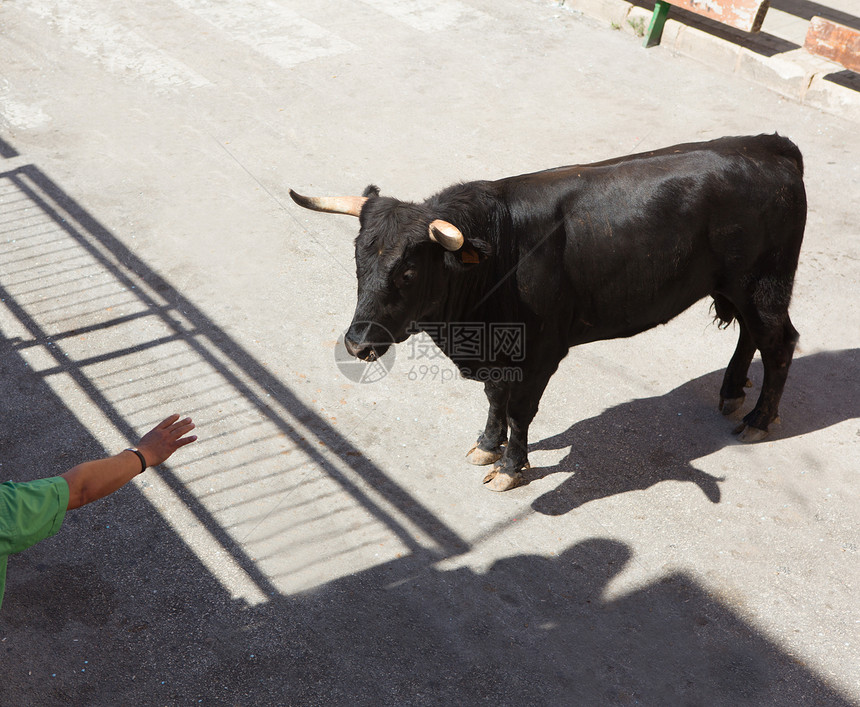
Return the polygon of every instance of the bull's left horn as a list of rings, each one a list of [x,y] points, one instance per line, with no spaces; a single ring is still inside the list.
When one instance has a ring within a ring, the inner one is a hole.
[[[290,189],[289,193],[291,197],[298,205],[311,210],[328,213],[335,213],[355,216],[359,216],[363,207],[367,200],[367,197],[348,196],[346,197],[306,197],[299,194]]]
[[[429,236],[432,241],[436,242],[448,251],[455,251],[460,249],[464,243],[464,237],[460,230],[452,224],[446,221],[437,219],[430,223],[429,228]]]

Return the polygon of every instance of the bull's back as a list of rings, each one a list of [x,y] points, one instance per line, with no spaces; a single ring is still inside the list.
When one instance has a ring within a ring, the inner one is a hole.
[[[792,142],[778,136],[759,136],[685,145],[590,165],[574,166],[522,177],[521,190],[539,202],[529,220],[523,217],[518,229],[521,254],[531,253],[532,264],[523,266],[520,280],[525,281],[535,274],[547,285],[540,296],[530,295],[533,308],[545,308],[547,315],[567,318],[570,344],[631,335],[665,322],[705,296],[729,289],[767,261],[794,275],[805,216],[801,155]]]

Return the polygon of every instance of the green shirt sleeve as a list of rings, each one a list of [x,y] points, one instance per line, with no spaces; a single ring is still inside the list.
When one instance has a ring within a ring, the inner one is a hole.
[[[69,501],[69,486],[62,476],[22,483],[8,482],[0,484],[0,604],[1,606],[5,585],[7,559],[8,555],[22,551],[42,540],[53,536],[62,525]]]
[[[61,476],[21,483],[7,482],[0,485],[0,555],[7,555],[19,552],[46,538],[53,536],[59,529],[63,521],[69,500],[69,488],[67,482]]]

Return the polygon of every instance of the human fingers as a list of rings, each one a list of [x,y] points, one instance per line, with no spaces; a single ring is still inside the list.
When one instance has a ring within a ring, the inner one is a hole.
[[[174,445],[177,449],[181,447],[196,441],[199,438],[195,435],[192,435],[188,437],[182,437],[174,441]]]
[[[155,429],[142,438],[137,447],[143,454],[149,466],[156,466],[167,460],[179,448],[197,440],[197,436],[183,437],[195,427],[188,417],[188,422],[184,424],[180,423],[174,425],[167,429]]]
[[[195,428],[195,425],[190,417],[188,417],[182,420],[174,422],[167,430],[174,438],[180,437]]]
[[[172,414],[157,425],[154,429],[167,429],[180,418],[179,414]]]

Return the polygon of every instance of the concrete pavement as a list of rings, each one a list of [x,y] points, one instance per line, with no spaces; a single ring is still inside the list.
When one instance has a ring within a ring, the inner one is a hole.
[[[857,450],[860,327],[852,315],[860,275],[856,210],[860,173],[856,123],[667,51],[645,51],[628,36],[547,3],[487,0],[223,3],[205,0],[148,3],[34,0],[0,4],[0,301],[0,470],[4,479],[51,476],[85,458],[121,449],[171,410],[195,416],[201,440],[112,497],[71,514],[59,535],[12,559],[0,620],[0,705],[567,704],[849,705],[860,702]],[[308,213],[290,203],[287,189],[323,194],[358,193],[371,181],[399,198],[422,198],[457,180],[496,177],[725,135],[777,131],[794,139],[805,155],[810,214],[791,314],[802,339],[782,405],[783,424],[762,445],[739,446],[716,408],[718,385],[737,335],[713,326],[706,301],[657,331],[573,350],[551,382],[533,426],[529,485],[504,494],[489,493],[464,458],[487,414],[480,385],[454,380],[452,365],[429,351],[400,346],[392,369],[377,383],[357,383],[339,371],[334,354],[355,302],[354,219]]]

